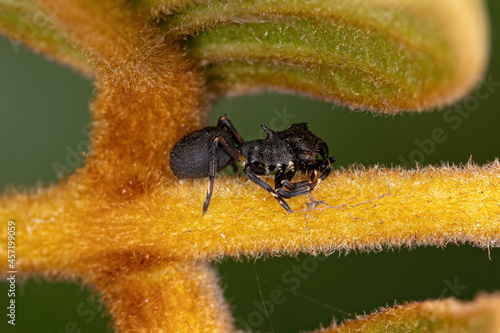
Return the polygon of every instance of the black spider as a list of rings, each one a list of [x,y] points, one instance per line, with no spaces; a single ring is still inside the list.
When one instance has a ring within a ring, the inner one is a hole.
[[[329,152],[327,144],[309,131],[306,123],[294,124],[284,131],[276,132],[261,124],[267,135],[266,139],[245,142],[226,115],[219,118],[218,125],[203,128],[187,134],[176,142],[170,154],[170,166],[175,176],[180,179],[189,178],[191,179],[209,177],[209,185],[203,208],[203,215],[207,211],[212,194],[215,174],[231,164],[235,174],[238,174],[237,164],[242,166],[245,174],[253,181],[266,190],[274,197],[288,213],[293,213],[288,204],[283,200],[310,192],[331,173],[332,165],[337,159],[333,156],[328,157]],[[292,183],[291,181],[297,170],[313,171],[310,180]],[[257,176],[269,173],[275,170],[275,189]]]

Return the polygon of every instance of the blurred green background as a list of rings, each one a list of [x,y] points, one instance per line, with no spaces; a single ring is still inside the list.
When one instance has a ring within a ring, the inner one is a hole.
[[[336,253],[324,260],[312,260],[304,255],[294,258],[271,258],[240,262],[228,260],[216,264],[225,293],[240,327],[262,332],[295,332],[329,325],[334,317],[337,322],[358,314],[369,313],[382,306],[409,301],[454,296],[460,299],[472,299],[478,292],[500,290],[500,249],[482,250],[465,245],[442,248],[427,248],[405,249],[375,253]],[[223,100],[214,106],[211,115],[212,122],[226,112],[245,139],[261,136],[260,122],[279,130],[295,122],[308,122],[311,130],[328,143],[333,154],[338,158],[337,167],[347,167],[353,163],[414,166],[411,161],[416,160],[423,164],[439,165],[442,161],[458,164],[467,162],[471,156],[474,162],[482,164],[500,157],[500,86],[467,117],[457,115],[453,106],[441,111],[388,117],[361,112],[354,112],[325,103],[292,96],[269,94]],[[2,37],[0,43],[0,183],[3,189],[11,186],[37,186],[57,181],[54,162],[72,166],[66,159],[71,152],[81,152],[87,140],[86,129],[89,122],[88,104],[93,92],[92,83],[69,69],[49,61]],[[18,283],[16,328],[6,324],[7,282],[0,283],[0,332],[110,332],[109,321],[89,291],[69,282],[47,282],[39,277]],[[492,33],[491,59],[487,74],[495,82],[500,82],[500,1],[490,0],[488,4],[491,15]],[[431,137],[434,128],[442,128],[447,141],[435,145],[433,152],[424,152],[416,143]],[[268,300],[275,289],[282,291],[281,303],[267,309],[267,316],[260,311],[263,300]],[[310,273],[296,273],[297,266],[305,267]]]

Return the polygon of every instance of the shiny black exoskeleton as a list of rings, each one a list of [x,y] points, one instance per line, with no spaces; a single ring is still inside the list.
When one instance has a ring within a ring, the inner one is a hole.
[[[225,115],[219,119],[217,126],[206,127],[188,134],[176,142],[170,154],[170,166],[175,176],[180,179],[209,177],[209,185],[203,208],[203,215],[207,211],[211,198],[216,173],[232,164],[235,175],[238,173],[237,165],[241,165],[245,174],[253,181],[266,190],[290,213],[293,213],[285,199],[308,193],[312,190],[331,173],[332,165],[337,159],[333,156],[329,156],[328,145],[308,130],[306,123],[294,124],[284,131],[276,132],[261,124],[268,137],[263,140],[254,140],[245,142]],[[291,182],[297,170],[313,171],[309,180],[293,183]],[[257,176],[270,173],[275,170],[275,189]]]

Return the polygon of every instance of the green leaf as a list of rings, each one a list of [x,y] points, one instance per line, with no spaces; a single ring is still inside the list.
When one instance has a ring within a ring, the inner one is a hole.
[[[484,69],[487,51],[487,28],[481,1],[458,0],[448,1],[341,1],[335,0],[317,1],[281,0],[199,1],[179,7],[176,1],[141,0],[135,3],[141,10],[155,13],[159,17],[163,17],[162,24],[169,33],[186,36],[186,46],[190,56],[198,59],[206,72],[210,91],[218,95],[248,93],[270,90],[285,92],[291,91],[357,108],[386,112],[395,112],[405,110],[421,110],[450,103],[469,91],[477,82]]]
[[[35,51],[43,53],[50,58],[56,59],[62,63],[70,65],[86,75],[90,75],[90,67],[87,63],[87,59],[80,49],[66,39],[65,34],[57,29],[50,17],[39,8],[33,1],[27,0],[0,0],[0,32],[13,40],[13,46],[16,48],[20,42],[34,49]],[[54,0],[54,6],[60,6],[58,2]]]

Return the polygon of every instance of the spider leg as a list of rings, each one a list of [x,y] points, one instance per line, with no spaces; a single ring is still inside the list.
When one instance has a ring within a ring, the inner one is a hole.
[[[291,160],[287,165],[285,169],[284,170],[282,165],[277,165],[276,168],[275,181],[275,185],[276,189],[282,188],[285,182],[288,184],[293,184],[289,182],[294,176],[296,172],[296,169],[294,164]],[[288,189],[292,190],[292,187]]]
[[[325,179],[329,176],[332,170],[332,164],[337,160],[333,155],[327,159],[320,161],[314,168],[310,180],[292,183],[291,178],[287,177],[281,182],[282,186],[289,190],[289,192],[282,188],[277,189],[277,191],[282,197],[289,198],[301,195],[310,192]],[[318,173],[321,175],[318,177]]]
[[[209,183],[207,191],[206,199],[203,205],[203,215],[207,212],[210,202],[213,190],[214,182],[217,171],[217,151],[220,146],[231,158],[235,162],[241,162],[244,158],[235,148],[228,144],[226,140],[222,136],[218,135],[212,140],[210,147],[209,154]],[[236,164],[232,163],[233,167]]]
[[[218,121],[218,127],[226,128],[230,133],[232,136],[233,140],[239,145],[245,141],[243,139],[234,126],[227,116],[225,113],[225,115],[220,117]]]
[[[290,198],[308,193],[310,191],[309,187],[310,181],[307,181],[295,183],[290,182],[296,173],[296,169],[294,164],[291,160],[283,171],[282,166],[278,166],[276,170],[275,180],[277,193],[282,197],[286,198]],[[283,187],[287,188],[290,191],[286,191]]]
[[[311,190],[321,182],[329,176],[332,170],[332,164],[336,162],[336,158],[335,156],[331,156],[327,159],[323,160],[321,164],[320,165],[319,171],[321,174],[319,178],[314,181]],[[314,171],[313,174],[314,176]]]
[[[288,213],[292,213],[292,211],[288,204],[281,197],[268,183],[257,177],[251,169],[249,165],[250,164],[246,164],[243,170],[244,172],[248,177],[248,178],[267,191],[273,196]]]
[[[313,171],[310,182],[310,192],[325,179],[329,176],[332,170],[332,165],[336,160],[337,159],[333,156],[321,161]],[[320,176],[318,178],[318,174],[319,172]]]
[[[267,166],[262,167],[259,163],[250,163],[249,165],[250,169],[254,174],[258,175],[262,175],[266,174],[269,170],[269,167]]]
[[[291,183],[288,179],[284,179],[282,184],[284,188],[289,189],[287,190],[292,190],[300,188],[309,186],[311,184],[312,180],[308,180],[297,182]]]
[[[236,176],[240,176],[239,170],[237,166],[237,163],[233,161],[232,160],[231,166],[233,171],[233,175]]]

